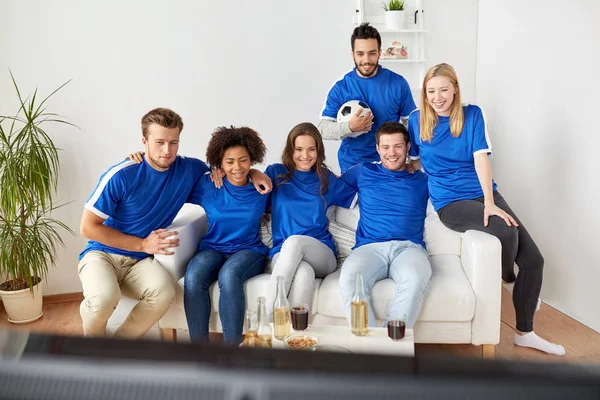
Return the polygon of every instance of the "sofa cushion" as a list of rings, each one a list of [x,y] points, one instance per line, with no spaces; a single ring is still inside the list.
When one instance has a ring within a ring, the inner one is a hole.
[[[331,219],[328,224],[328,229],[334,239],[334,243],[336,250],[338,254],[337,263],[338,267],[342,265],[345,260],[350,254],[352,250],[356,243],[355,236],[356,236],[355,231],[347,227],[336,222],[335,220]]]
[[[423,321],[471,321],[474,315],[475,307],[475,295],[465,274],[459,257],[451,255],[439,255],[429,257],[432,268],[432,277],[429,283],[427,293],[418,320]],[[339,269],[324,279],[319,292],[318,312],[330,317],[345,318],[345,311],[339,285]],[[385,279],[376,283],[372,289],[371,298],[373,308],[377,319],[385,319],[388,308],[392,301],[395,290],[395,283],[390,279]]]
[[[269,281],[271,274],[263,273],[249,279],[244,286],[246,298],[246,309],[252,309],[256,310],[257,298],[261,296],[266,296]],[[219,288],[217,282],[214,282],[209,289],[211,301],[211,308],[213,312],[217,313],[220,294]],[[315,284],[313,294],[313,300],[310,308],[312,313],[317,312],[318,297],[318,293],[322,280],[320,279],[315,279]]]
[[[350,209],[337,206],[335,212],[335,221],[340,224],[350,229],[355,232],[357,230],[358,220],[359,222],[360,213],[359,206],[354,206],[356,207]]]
[[[461,253],[461,238],[460,233],[451,230],[442,224],[438,215],[434,210],[429,200],[424,230],[424,239],[427,249],[429,255],[455,255],[459,256]]]
[[[272,248],[272,226],[270,217],[268,220],[264,215],[263,215],[260,220],[260,233],[259,233],[262,243],[269,248]]]

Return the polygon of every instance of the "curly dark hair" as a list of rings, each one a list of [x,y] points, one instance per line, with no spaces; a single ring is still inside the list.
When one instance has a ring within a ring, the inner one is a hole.
[[[262,163],[266,153],[266,147],[259,134],[254,130],[248,127],[237,127],[232,126],[228,127],[223,126],[217,128],[213,133],[208,145],[206,153],[206,159],[211,167],[220,168],[225,151],[229,148],[239,146],[243,147],[247,150],[252,163]]]

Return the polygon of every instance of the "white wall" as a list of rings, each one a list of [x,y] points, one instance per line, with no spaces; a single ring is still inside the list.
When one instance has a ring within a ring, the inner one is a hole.
[[[600,332],[599,292],[600,270],[597,240],[600,236],[600,221],[597,202],[599,185],[597,157],[600,140],[596,126],[598,113],[597,78],[600,62],[595,43],[600,36],[600,3],[583,0],[564,1],[554,0],[507,1],[480,1],[476,94],[477,102],[485,108],[494,148],[493,170],[500,190],[536,240],[546,260],[542,298],[545,302]]]
[[[37,1],[5,0],[0,3],[0,114],[13,113],[17,108],[6,66],[11,68],[25,93],[31,93],[37,85],[45,94],[69,79],[74,80],[50,102],[49,109],[66,116],[83,130],[55,127],[49,130],[63,151],[58,201],[73,201],[54,215],[77,231],[83,206],[102,172],[134,150],[142,149],[139,121],[144,113],[157,106],[171,107],[183,116],[185,126],[181,139],[180,153],[204,159],[206,145],[213,129],[220,125],[249,125],[261,133],[269,149],[267,163],[278,162],[288,131],[299,121],[317,121],[327,90],[334,81],[353,67],[349,44],[355,3],[347,0],[310,0],[291,2],[275,0],[193,1],[174,0],[169,2],[154,0],[87,2],[76,0]],[[476,20],[471,20],[453,34],[454,19],[476,15],[476,0],[457,0],[461,10],[429,0],[425,7],[439,7],[426,20],[431,33],[429,43],[436,52],[431,61],[439,62],[443,58],[461,66],[466,87],[473,87]],[[74,292],[82,290],[76,272],[77,256],[86,244],[85,238],[64,236],[67,248],[60,255],[58,267],[52,270],[48,280],[47,294]],[[326,142],[328,163],[337,171],[337,142]]]

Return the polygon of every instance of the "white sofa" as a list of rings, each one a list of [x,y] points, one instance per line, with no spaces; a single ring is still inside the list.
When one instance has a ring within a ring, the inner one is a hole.
[[[501,284],[501,248],[498,239],[482,232],[470,231],[460,234],[445,228],[429,204],[425,226],[424,236],[433,271],[427,294],[414,330],[416,343],[441,343],[485,345],[484,353],[493,354],[493,346],[499,343],[500,331]],[[173,256],[157,256],[157,260],[169,271],[177,282],[177,296],[172,306],[159,323],[165,337],[186,336],[187,326],[183,305],[183,282],[187,263],[195,253],[198,243],[208,227],[203,208],[185,204],[170,228],[179,231],[180,245]],[[339,269],[323,279],[316,279],[311,310],[311,324],[346,325],[343,303],[338,283]],[[371,294],[374,311],[378,320],[382,320],[393,297],[395,285],[390,278],[376,283]],[[337,230],[346,228],[348,233],[353,234],[358,220],[356,211],[340,208],[331,208],[330,219]],[[247,281],[245,286],[247,303],[254,309],[257,297],[265,294],[270,274],[264,273]],[[212,315],[210,325],[210,332],[222,332],[218,312],[219,285],[214,284],[211,288]],[[135,300],[123,298],[108,325],[117,326],[135,304]],[[341,257],[347,256],[351,243],[343,243],[335,232],[334,238]],[[156,336],[158,330],[154,329],[149,336]]]

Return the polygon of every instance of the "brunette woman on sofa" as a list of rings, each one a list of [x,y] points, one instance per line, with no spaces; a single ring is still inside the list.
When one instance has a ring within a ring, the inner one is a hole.
[[[332,205],[350,208],[356,195],[356,191],[332,173],[326,165],[324,147],[320,132],[314,124],[305,121],[293,127],[288,135],[281,159],[282,163],[273,164],[267,167],[265,174],[270,177],[273,183],[271,203],[273,246],[270,252],[272,271],[266,296],[267,309],[271,315],[276,295],[278,275],[284,276],[286,294],[292,304],[311,304],[315,278],[323,278],[337,269],[337,254],[332,236],[328,230],[327,208]]]

